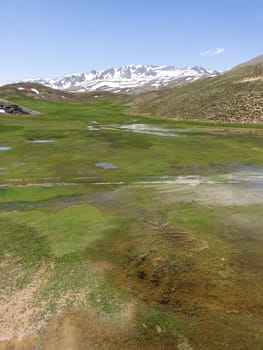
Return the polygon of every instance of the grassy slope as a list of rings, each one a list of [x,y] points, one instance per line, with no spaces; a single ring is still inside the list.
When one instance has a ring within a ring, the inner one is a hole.
[[[82,102],[86,103],[94,100],[95,95],[97,99],[109,99],[121,101],[126,97],[120,94],[117,95],[113,93],[107,92],[102,92],[98,91],[85,93],[72,93],[65,91],[53,89],[37,83],[22,82],[24,83],[17,83],[0,86],[0,97],[9,96],[15,96],[33,99],[38,101],[42,101],[69,102]],[[33,90],[37,90],[39,92],[38,94]]]
[[[233,69],[238,69],[243,67],[247,67],[260,64],[261,66],[263,63],[263,55],[259,55],[259,56],[253,58],[249,60],[234,67]]]
[[[228,72],[218,77],[201,80],[180,88],[170,89],[166,89],[156,92],[141,95],[135,98],[133,102],[134,106],[134,111],[138,113],[145,113],[165,118],[214,121],[215,122],[263,123],[263,66],[259,64],[247,66],[234,70]]]

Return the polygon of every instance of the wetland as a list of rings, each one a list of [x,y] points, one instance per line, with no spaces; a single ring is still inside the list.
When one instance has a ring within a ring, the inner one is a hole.
[[[0,142],[2,150],[0,161],[0,295],[0,349],[52,349],[176,349],[180,350],[263,349],[263,344],[263,214],[263,127],[238,125],[234,126],[192,122],[179,122],[127,114],[127,106],[122,106],[111,100],[99,100],[88,104],[41,101],[12,95],[4,98],[42,113],[38,115],[0,115]]]

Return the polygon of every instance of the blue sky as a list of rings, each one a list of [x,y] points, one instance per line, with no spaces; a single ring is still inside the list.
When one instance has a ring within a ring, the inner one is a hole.
[[[225,70],[241,62],[263,53],[262,45],[263,21],[263,0],[223,0],[219,1],[193,0],[47,0],[0,0],[0,33],[1,37],[0,54],[0,84],[16,80],[40,77],[55,77],[78,72],[86,72],[93,69],[103,69],[132,63],[186,66],[200,65],[220,70]]]

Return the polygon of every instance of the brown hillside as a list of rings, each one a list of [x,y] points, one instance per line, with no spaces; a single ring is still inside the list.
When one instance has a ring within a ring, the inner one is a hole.
[[[259,64],[255,64],[232,70],[214,78],[208,78],[201,81],[197,81],[187,86],[170,89],[166,89],[156,92],[139,95],[133,101],[133,112],[146,114],[165,118],[193,120],[204,120],[218,122],[253,123],[263,123],[263,65]]]

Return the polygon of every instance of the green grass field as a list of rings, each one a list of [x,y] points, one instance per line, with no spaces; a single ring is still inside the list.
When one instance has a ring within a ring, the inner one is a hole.
[[[40,101],[13,95],[5,98],[35,110],[40,111],[41,115],[22,116],[0,115],[0,146],[12,148],[0,152],[0,262],[1,310],[3,317],[0,349],[49,349],[51,343],[59,349],[65,346],[63,333],[78,340],[75,349],[86,349],[88,345],[93,349],[232,349],[263,349],[263,298],[262,255],[263,241],[262,218],[263,202],[262,197],[263,141],[260,128],[207,124],[165,121],[126,114],[128,106],[122,106],[111,100],[100,100],[89,103],[69,103]],[[128,124],[143,124],[175,133],[179,136],[162,136],[149,133],[124,131],[121,127]],[[106,169],[95,166],[102,161],[113,164],[116,168]],[[49,143],[32,143],[33,140],[54,140]],[[236,179],[222,176],[229,173],[236,174]]]

